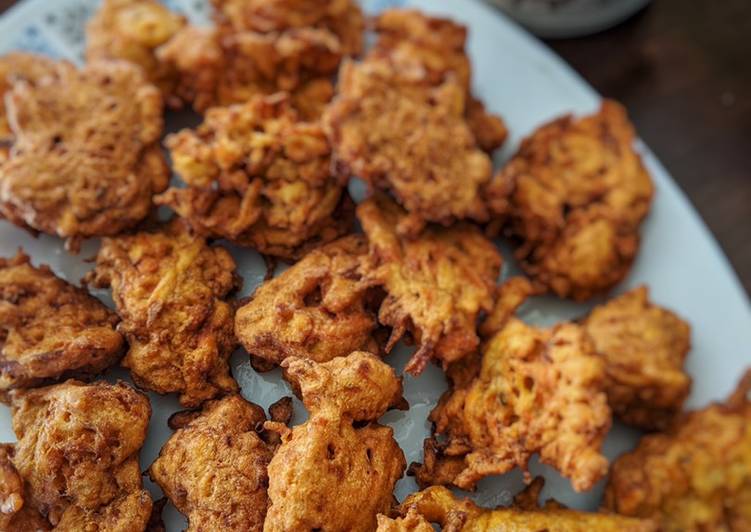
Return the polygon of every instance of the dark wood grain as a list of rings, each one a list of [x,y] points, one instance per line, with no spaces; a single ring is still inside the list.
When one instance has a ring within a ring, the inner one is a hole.
[[[688,196],[717,238],[740,277],[747,291],[751,294],[751,39],[751,0],[656,0],[646,10],[620,26],[593,36],[574,39],[548,41],[549,45],[576,69],[602,94],[622,101],[628,108],[641,136],[658,156]],[[14,4],[14,0],[0,0],[0,12]]]

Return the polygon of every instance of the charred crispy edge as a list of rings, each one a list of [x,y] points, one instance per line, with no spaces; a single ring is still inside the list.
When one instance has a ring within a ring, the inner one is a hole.
[[[409,465],[406,475],[415,477],[418,486],[422,489],[435,485],[454,486],[454,480],[467,466],[463,455],[448,456],[443,453],[445,445],[439,443],[435,436],[424,439],[423,446],[423,463],[414,462]],[[467,491],[475,491],[473,486]]]
[[[168,501],[167,497],[163,497],[153,502],[152,510],[145,532],[165,532],[166,528],[163,519],[163,510]]]

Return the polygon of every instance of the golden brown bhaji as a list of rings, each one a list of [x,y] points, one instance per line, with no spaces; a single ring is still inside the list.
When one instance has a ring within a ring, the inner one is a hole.
[[[343,54],[348,55],[358,55],[363,49],[365,23],[363,14],[358,2],[351,0],[211,0],[215,10],[214,17],[222,33],[236,33],[247,31],[262,33],[270,33],[299,28],[313,28],[327,30],[336,37]]]
[[[541,531],[560,532],[588,532],[594,530],[606,532],[652,532],[657,530],[651,521],[608,514],[583,512],[568,509],[553,501],[542,507],[537,506],[537,500],[542,483],[531,485],[532,493],[523,492],[516,497],[512,506],[507,508],[486,509],[478,506],[468,499],[458,499],[447,488],[440,486],[430,487],[423,491],[411,494],[398,508],[405,517],[403,521],[382,519],[377,532],[407,532],[411,530],[419,532],[431,530],[421,523],[434,522],[440,524],[444,532],[537,532]],[[420,522],[420,527],[408,526],[410,522]]]
[[[158,90],[147,83],[139,68],[123,61],[98,61],[78,70],[67,62],[58,63],[53,74],[45,77],[33,84],[23,80],[16,82],[5,98],[15,141],[8,160],[0,167],[0,213],[10,221],[20,226],[66,238],[74,247],[80,238],[116,234],[137,224],[149,214],[152,206],[152,195],[166,188],[169,173],[158,143],[162,130],[162,100]]]
[[[649,302],[647,286],[641,286],[595,308],[582,324],[593,343],[595,349],[605,362],[607,377],[606,388],[610,405],[614,413],[626,422],[647,429],[664,429],[681,409],[690,390],[691,379],[684,369],[685,358],[690,348],[690,326],[673,312]]]
[[[30,53],[20,52],[13,52],[0,56],[0,142],[9,143],[13,141],[14,135],[11,130],[6,111],[4,99],[4,95],[12,86],[15,81],[23,79],[33,84],[45,77],[54,73],[55,69],[55,62],[47,57]]]
[[[509,219],[508,232],[522,243],[516,253],[525,272],[535,280],[560,296],[584,300],[609,289],[625,277],[637,253],[639,244],[638,228],[649,209],[653,193],[651,179],[634,148],[634,131],[622,106],[612,101],[605,101],[598,113],[579,119],[565,116],[541,127],[523,142],[519,151],[495,178],[489,193],[491,210]]]
[[[24,482],[27,496],[25,503],[45,516],[57,530],[89,530],[92,525],[103,531],[143,531],[150,516],[152,504],[149,494],[142,487],[138,453],[144,442],[151,412],[148,399],[124,383],[112,384],[101,382],[86,384],[72,380],[64,383],[34,390],[12,392],[13,428],[18,438],[12,461]]]
[[[508,135],[508,130],[500,117],[487,113],[482,102],[471,96],[471,64],[465,50],[467,31],[465,27],[451,20],[427,16],[418,10],[406,9],[389,9],[382,12],[375,20],[375,28],[378,33],[378,39],[370,55],[388,57],[397,68],[409,71],[423,78],[425,83],[432,85],[439,85],[449,77],[453,77],[465,90],[467,101],[465,116],[479,146],[484,150],[490,152],[502,145]]]
[[[156,0],[105,0],[86,26],[86,61],[93,61],[101,59],[120,59],[128,61],[141,67],[149,80],[158,87],[167,98],[174,92],[177,73],[167,64],[157,58],[155,52],[157,48],[171,39],[186,23],[185,18],[172,12]]]
[[[372,297],[369,293],[371,285],[362,278],[361,264],[368,251],[367,239],[360,235],[351,235],[316,249],[281,274],[258,287],[251,300],[237,311],[235,319],[235,334],[248,353],[277,365],[290,356],[323,362],[361,349],[378,354],[378,347],[371,334],[376,326],[375,312],[371,307]]]
[[[99,287],[111,287],[118,313],[123,320],[118,327],[131,346],[122,362],[138,385],[161,394],[177,392],[182,406],[193,407],[220,395],[237,391],[237,384],[230,374],[228,360],[236,344],[233,332],[233,306],[225,299],[239,287],[240,279],[235,273],[236,264],[225,248],[208,246],[204,239],[191,233],[181,221],[175,221],[158,231],[104,239],[98,255],[96,268],[86,277],[88,282]]]
[[[656,519],[664,532],[697,532],[711,530],[740,532],[751,529],[751,402],[748,397],[751,386],[751,372],[748,372],[731,398],[725,404],[713,404],[703,409],[685,414],[667,432],[643,437],[636,449],[619,457],[612,466],[604,504],[607,509],[625,515]]]
[[[494,244],[483,236],[477,228],[467,225],[459,225],[449,228],[428,226],[414,239],[399,236],[399,224],[408,223],[409,217],[401,208],[384,196],[377,196],[359,204],[357,213],[370,243],[370,254],[365,266],[366,280],[383,286],[387,295],[379,310],[379,322],[393,328],[387,351],[408,331],[419,347],[406,369],[418,375],[432,357],[444,365],[468,355],[480,344],[475,330],[479,312],[491,310],[502,259]]]
[[[426,440],[424,465],[416,464],[411,468],[421,486],[436,484],[452,484],[464,489],[473,489],[477,481],[487,476],[506,473],[516,467],[526,468],[532,454],[539,454],[541,462],[548,464],[570,479],[576,491],[588,490],[607,473],[607,460],[599,451],[612,422],[604,387],[606,376],[604,363],[596,354],[590,340],[581,327],[571,323],[561,323],[549,329],[532,327],[511,315],[484,346],[481,360],[471,359],[447,370],[451,386],[430,416],[436,434],[445,436],[445,442],[439,443],[433,439]]]
[[[491,160],[477,145],[464,117],[465,107],[464,88],[451,78],[435,86],[423,84],[421,76],[400,71],[387,59],[371,58],[359,64],[347,63],[341,69],[338,96],[325,112],[323,120],[335,151],[337,166],[348,174],[362,177],[370,187],[389,191],[417,221],[432,221],[447,225],[458,219],[486,220],[488,216],[483,190],[490,180],[492,171]]]
[[[293,530],[370,531],[375,528],[377,514],[387,512],[392,505],[394,484],[402,475],[405,465],[404,455],[394,439],[392,428],[378,425],[375,421],[390,407],[401,402],[401,384],[391,368],[370,353],[356,352],[321,364],[306,359],[288,358],[282,364],[286,369],[286,375],[301,392],[302,399],[310,414],[308,421],[290,430],[277,423],[266,423],[267,429],[279,431],[283,440],[268,468],[270,505],[264,528],[266,532]]]
[[[255,96],[270,95],[280,91],[288,91],[292,104],[304,119],[313,120],[318,118],[334,93],[332,81],[341,60],[341,51],[338,40],[329,31],[311,28],[302,28],[267,34],[247,31],[225,35],[214,30],[188,26],[179,32],[166,44],[157,50],[157,58],[169,68],[177,72],[178,80],[174,92],[175,99],[190,104],[200,113],[211,107],[243,103]]]
[[[192,412],[187,415],[180,413],[170,418],[170,426],[176,431],[161,450],[159,456],[149,469],[149,475],[163,490],[179,511],[188,516],[190,532],[221,530],[244,532],[262,532],[268,504],[267,488],[268,484],[267,466],[273,454],[273,448],[260,438],[257,432],[266,420],[262,409],[238,395],[233,395],[206,403],[200,412]]]
[[[0,395],[11,389],[34,387],[50,381],[75,375],[97,374],[120,359],[124,345],[123,338],[115,329],[118,317],[83,289],[76,287],[57,277],[48,266],[33,267],[27,255],[20,250],[16,257],[9,259],[0,258]]]
[[[227,239],[239,245],[252,247],[264,254],[296,259],[313,245],[330,241],[346,232],[351,227],[351,218],[343,214],[350,202],[340,180],[332,171],[330,146],[321,128],[317,124],[300,122],[285,96],[279,94],[271,97],[257,97],[245,104],[209,110],[204,123],[195,130],[185,130],[169,137],[167,141],[176,170],[187,184],[188,188],[172,188],[156,199],[158,203],[169,205],[199,233]]]

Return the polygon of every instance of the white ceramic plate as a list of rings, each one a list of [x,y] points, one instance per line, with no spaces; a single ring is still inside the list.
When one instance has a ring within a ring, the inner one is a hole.
[[[650,285],[654,301],[675,309],[693,325],[693,346],[687,366],[695,381],[688,405],[695,408],[728,395],[745,367],[751,365],[751,308],[747,296],[710,233],[660,163],[645,146],[639,146],[655,181],[658,193],[651,213],[643,227],[642,250],[630,275],[617,291],[622,291],[642,283]],[[511,127],[512,139],[496,156],[497,165],[507,158],[522,137],[542,123],[564,112],[586,113],[595,110],[600,97],[555,55],[488,5],[476,1],[420,0],[404,3],[453,18],[469,26],[475,90],[493,112],[500,113]],[[27,0],[0,20],[0,51],[22,48],[74,59],[81,57],[83,21],[97,4],[90,0]],[[429,430],[426,415],[446,386],[443,377],[434,366],[417,379],[405,377],[405,394],[412,408],[407,412],[389,412],[382,420],[393,427],[409,462],[421,460],[421,445]],[[60,275],[75,284],[92,265],[83,261],[94,255],[98,243],[89,241],[77,258],[66,253],[58,239],[46,236],[36,239],[5,222],[0,222],[0,256],[10,256],[22,245],[36,263],[48,263]],[[239,351],[233,358],[233,371],[247,398],[265,407],[289,391],[277,372],[260,375],[251,370],[245,355]],[[147,469],[170,433],[165,421],[178,407],[176,398],[152,396],[153,413],[148,440],[141,453],[142,468]],[[581,509],[597,508],[603,483],[587,494],[575,494],[567,481],[548,468],[534,462],[531,472],[546,476],[545,497],[554,496],[563,503]],[[522,316],[530,322],[546,324],[583,314],[588,307],[546,297],[526,305]],[[474,498],[485,506],[504,504],[523,486],[519,471],[481,482]],[[242,294],[250,293],[263,277],[263,262],[253,250],[233,250],[246,284]],[[611,459],[634,445],[639,433],[616,424],[603,449]],[[206,9],[202,0],[171,0],[171,6],[186,11],[195,21],[205,21]],[[0,406],[0,441],[14,441],[8,409]],[[164,515],[170,532],[183,529],[186,521],[169,505]],[[401,371],[410,353],[404,346],[387,360]],[[412,478],[402,479],[396,487],[399,500],[416,488]],[[367,1],[366,6],[371,13],[386,6],[401,5],[400,1]],[[128,378],[123,370],[111,370],[107,378]],[[304,409],[296,402],[296,423],[305,418]],[[102,291],[95,294],[111,304],[108,292]],[[156,497],[161,495],[158,488],[145,481]],[[506,274],[513,268],[507,252]]]

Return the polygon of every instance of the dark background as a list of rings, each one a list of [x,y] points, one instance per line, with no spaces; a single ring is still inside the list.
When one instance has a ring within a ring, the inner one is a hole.
[[[640,135],[656,154],[689,197],[719,241],[739,275],[747,292],[751,294],[751,0],[655,0],[648,8],[618,27],[589,37],[546,42],[603,95],[622,101],[627,106]],[[0,13],[13,4],[15,0],[0,0]]]

